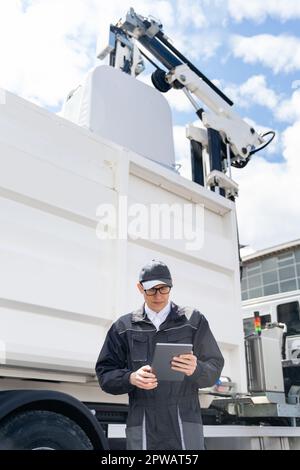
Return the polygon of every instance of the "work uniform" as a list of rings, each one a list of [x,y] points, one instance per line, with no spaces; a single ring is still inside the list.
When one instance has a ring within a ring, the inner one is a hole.
[[[224,361],[222,355],[205,318],[199,311],[180,307],[172,302],[170,312],[166,319],[157,330],[147,316],[143,307],[136,311],[121,317],[110,328],[96,364],[96,372],[101,388],[106,392],[112,394],[129,394],[129,409],[126,432],[127,440],[127,449],[132,450],[146,449],[151,450],[199,450],[204,448],[203,431],[200,406],[198,395],[198,388],[204,388],[214,385],[219,377],[223,367]],[[159,381],[157,387],[152,390],[144,390],[132,385],[129,380],[131,373],[146,365],[151,365],[156,343],[193,343],[193,353],[197,358],[197,367],[192,376],[184,376],[183,381]]]

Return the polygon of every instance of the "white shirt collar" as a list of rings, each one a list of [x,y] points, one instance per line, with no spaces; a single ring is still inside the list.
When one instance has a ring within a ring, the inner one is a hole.
[[[160,325],[165,321],[171,310],[171,302],[167,302],[169,303],[159,312],[156,312],[150,309],[146,303],[145,304],[145,312],[152,323],[153,323],[157,330],[158,330]]]

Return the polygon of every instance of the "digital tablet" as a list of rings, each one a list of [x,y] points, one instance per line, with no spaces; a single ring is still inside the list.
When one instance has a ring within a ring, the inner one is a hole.
[[[158,381],[182,381],[186,375],[182,372],[171,370],[171,362],[174,356],[178,356],[184,354],[188,354],[192,352],[193,348],[193,344],[169,343],[157,343],[155,349],[152,365],[153,372],[157,377]]]

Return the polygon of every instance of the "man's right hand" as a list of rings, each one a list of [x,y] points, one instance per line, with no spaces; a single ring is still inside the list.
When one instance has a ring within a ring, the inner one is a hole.
[[[139,388],[147,390],[151,390],[157,387],[157,380],[156,376],[152,372],[152,368],[148,365],[146,365],[134,372],[130,375],[130,383],[135,386]]]

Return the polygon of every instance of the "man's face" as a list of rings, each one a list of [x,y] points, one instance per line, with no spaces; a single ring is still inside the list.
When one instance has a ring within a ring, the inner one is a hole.
[[[158,290],[155,295],[149,295],[145,292],[143,287],[142,284],[138,283],[137,286],[139,290],[142,294],[144,298],[145,302],[152,311],[158,312],[162,310],[168,303],[169,301],[170,293],[165,294],[161,294]],[[165,286],[165,284],[159,284],[154,287],[157,288]]]

